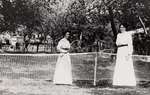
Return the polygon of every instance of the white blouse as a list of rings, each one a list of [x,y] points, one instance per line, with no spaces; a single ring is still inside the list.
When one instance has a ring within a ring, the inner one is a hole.
[[[59,52],[64,53],[68,52],[71,46],[69,41],[65,38],[62,39],[58,42],[57,49]],[[69,49],[67,50],[63,48],[65,48]]]
[[[127,44],[128,46],[129,52],[133,53],[131,52],[133,52],[133,44],[132,35],[136,33],[143,33],[144,32],[143,28],[141,28],[134,30],[130,31],[122,32],[124,33],[119,33],[117,36],[116,44],[118,45],[122,45]]]
[[[127,44],[128,45],[128,49],[131,54],[133,51],[133,47],[132,34],[131,32],[122,32],[124,33],[119,33],[117,36],[116,44],[118,45],[122,45]]]
[[[132,42],[132,34],[128,32],[122,32],[124,33],[119,33],[117,36],[116,44],[119,45],[127,44],[131,44]]]

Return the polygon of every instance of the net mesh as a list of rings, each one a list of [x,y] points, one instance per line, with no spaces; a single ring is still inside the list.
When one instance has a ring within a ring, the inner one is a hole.
[[[6,78],[13,79],[24,78],[37,79],[52,80],[53,78],[54,73],[56,64],[59,54],[0,54],[0,77],[1,79]],[[83,54],[72,54],[70,55],[71,59],[72,67],[73,79],[76,80],[93,80],[94,64],[94,59],[95,55],[91,53],[87,53]]]
[[[37,79],[52,80],[54,75],[55,67],[59,54],[0,54],[0,78],[3,79],[7,78],[8,79],[17,79],[22,78]],[[109,53],[105,53],[99,52],[98,53],[94,52],[89,52],[91,53],[72,53],[70,54],[72,67],[73,80],[75,81],[78,80],[92,80],[93,82],[95,76],[96,81],[104,80],[108,80],[112,81],[113,73],[115,65],[116,58],[116,54]],[[146,56],[134,55],[133,57],[135,73],[136,73],[136,77],[138,81],[145,80],[149,81],[150,79],[150,56]],[[94,71],[96,70],[96,78],[95,75],[94,76]],[[96,68],[95,70],[95,63],[96,64],[97,64]]]
[[[102,53],[98,55],[98,59],[97,72],[97,81],[105,79],[108,80],[112,81],[113,77],[114,70],[116,62],[116,54],[110,53]],[[136,55],[134,55],[132,56],[133,60],[133,64],[136,77],[137,82],[144,81],[150,81],[150,56]],[[125,72],[128,73],[128,72],[129,71]]]
[[[24,54],[26,55],[22,54],[23,55],[19,54],[15,54],[17,55],[11,54],[3,54],[1,55],[0,56],[0,62],[1,64],[0,68],[1,66],[0,77],[2,78],[6,78],[15,79],[23,77],[25,78],[40,79],[50,79],[52,77],[56,61],[58,56],[55,55],[51,56],[47,56],[42,54],[38,55],[40,54]]]

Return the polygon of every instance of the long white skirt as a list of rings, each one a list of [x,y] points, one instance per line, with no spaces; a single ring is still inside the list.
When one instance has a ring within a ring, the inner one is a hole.
[[[71,60],[69,54],[61,54],[58,59],[56,65],[55,71],[54,74],[53,83],[56,84],[72,84],[72,75]]]
[[[128,56],[129,51],[128,50],[128,46],[126,46],[118,48],[116,63],[115,70],[114,70],[113,85],[116,86],[136,86],[136,81],[134,69],[133,64],[132,56]]]

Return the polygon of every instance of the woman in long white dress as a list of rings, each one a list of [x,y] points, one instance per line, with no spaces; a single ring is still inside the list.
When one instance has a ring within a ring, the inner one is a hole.
[[[143,29],[138,29],[134,31],[128,31],[128,33],[123,25],[121,25],[120,28],[121,33],[118,33],[116,43],[118,47],[117,54],[116,64],[114,72],[113,81],[113,85],[116,86],[136,86],[136,79],[134,70],[133,61],[132,57],[133,49],[132,34],[137,33],[143,32]]]
[[[64,38],[60,40],[58,44],[57,49],[60,53],[60,54],[57,61],[55,70],[54,74],[53,83],[56,84],[66,84],[71,85],[72,83],[72,75],[71,60],[69,54],[70,44],[68,40],[67,40],[69,36],[69,32],[67,32],[64,37]]]

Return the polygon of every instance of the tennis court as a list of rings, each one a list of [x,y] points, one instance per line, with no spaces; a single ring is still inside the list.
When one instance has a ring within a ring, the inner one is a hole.
[[[1,77],[0,86],[0,94],[3,95],[149,95],[150,93],[150,66],[149,57],[144,57],[134,56],[134,64],[136,76],[138,83],[137,87],[135,88],[115,88],[111,86],[112,81],[113,71],[115,63],[115,55],[100,53],[97,54],[97,61],[96,82],[96,86],[93,86],[94,76],[94,70],[96,53],[92,52],[94,53],[89,53],[71,54],[72,66],[72,70],[74,83],[73,86],[63,85],[56,85],[52,84],[52,80],[56,62],[58,57],[58,54],[1,54],[0,57],[0,79]]]

